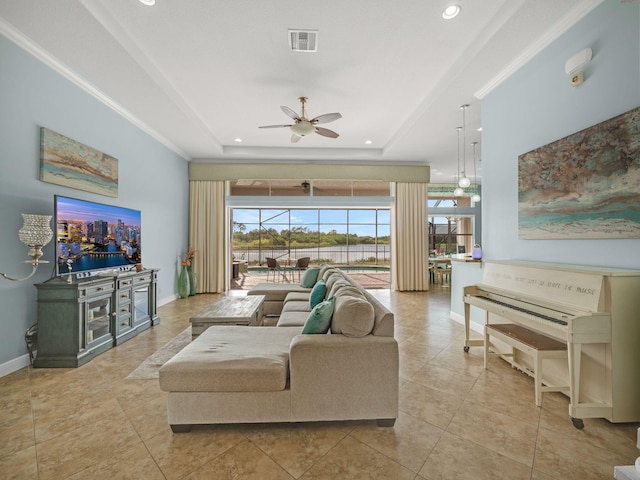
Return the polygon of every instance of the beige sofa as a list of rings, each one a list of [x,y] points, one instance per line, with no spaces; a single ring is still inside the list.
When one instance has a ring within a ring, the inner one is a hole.
[[[193,424],[201,424],[326,421],[331,420],[377,420],[379,425],[393,426],[398,412],[398,345],[393,337],[394,321],[392,313],[344,273],[323,271],[325,278],[339,276],[326,295],[334,294],[334,308],[330,333],[324,334],[302,334],[303,326],[311,310],[307,300],[311,290],[302,293],[295,288],[282,298],[278,326],[256,327],[232,326],[212,326],[160,368],[160,388],[168,393],[168,420],[174,432],[188,432]],[[363,305],[362,298],[371,306]],[[365,313],[353,315],[353,311]]]

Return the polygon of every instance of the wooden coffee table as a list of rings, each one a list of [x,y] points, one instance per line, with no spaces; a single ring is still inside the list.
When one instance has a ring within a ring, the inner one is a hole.
[[[189,318],[192,325],[192,340],[196,338],[208,328],[213,325],[234,325],[257,326],[262,325],[264,295],[248,295],[246,296],[226,296],[215,302],[202,310],[196,316]]]

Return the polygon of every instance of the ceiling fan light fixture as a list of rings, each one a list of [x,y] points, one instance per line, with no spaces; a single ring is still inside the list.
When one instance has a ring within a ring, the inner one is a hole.
[[[290,127],[292,132],[297,135],[302,137],[314,133],[315,129],[314,125],[306,121],[301,121],[296,123]]]
[[[459,15],[461,11],[461,7],[458,5],[450,5],[443,10],[442,15],[443,19],[448,20],[452,19]]]

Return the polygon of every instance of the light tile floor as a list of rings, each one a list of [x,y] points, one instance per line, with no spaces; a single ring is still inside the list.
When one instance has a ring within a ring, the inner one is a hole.
[[[197,427],[189,434],[173,434],[166,422],[165,393],[159,390],[157,380],[125,380],[126,376],[147,357],[189,325],[189,318],[220,295],[199,295],[160,307],[161,324],[76,369],[23,369],[0,379],[0,479],[299,479],[510,479],[612,479],[614,465],[632,465],[639,452],[635,447],[636,424],[611,424],[605,420],[585,420],[585,430],[574,429],[567,414],[568,399],[559,393],[544,394],[542,407],[535,407],[532,380],[496,358],[483,370],[481,348],[462,353],[463,327],[449,319],[449,288],[436,286],[428,293],[401,293],[379,290],[370,291],[396,313],[396,334],[401,350],[400,414],[394,428],[378,428],[374,422],[338,422],[295,424],[208,426]]]

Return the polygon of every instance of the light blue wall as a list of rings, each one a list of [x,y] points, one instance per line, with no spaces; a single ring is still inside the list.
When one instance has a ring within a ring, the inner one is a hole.
[[[518,240],[518,194],[518,156],[531,150],[632,109],[640,105],[640,5],[621,4],[618,0],[607,0],[586,16],[568,31],[484,98],[482,102],[483,140],[482,144],[483,220],[483,249],[486,259],[518,259],[640,269],[640,240]],[[564,70],[565,62],[587,46],[593,49],[593,60],[585,68],[585,83],[577,88],[572,87]]]
[[[175,298],[176,286],[177,259],[186,249],[188,230],[188,163],[128,121],[4,37],[0,36],[0,216],[0,271],[15,277],[25,276],[31,269],[21,261],[27,260],[27,247],[19,241],[17,233],[22,224],[21,213],[53,214],[53,196],[57,194],[142,210],[143,265],[160,269],[158,298],[161,302]],[[119,194],[117,198],[106,197],[39,181],[40,133],[41,125],[108,154],[119,160]],[[0,278],[0,376],[26,360],[24,333],[36,320],[36,289],[33,285],[47,280],[52,274],[53,264],[40,266],[36,275],[26,282],[16,283]],[[54,261],[54,242],[44,248],[44,259]]]

